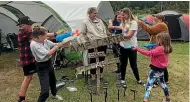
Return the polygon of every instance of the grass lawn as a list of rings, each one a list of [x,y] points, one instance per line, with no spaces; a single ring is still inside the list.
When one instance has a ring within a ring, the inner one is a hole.
[[[189,43],[179,42],[173,42],[172,44],[174,49],[173,53],[169,56],[169,65],[168,67],[170,84],[168,86],[170,95],[172,102],[188,102],[189,98]],[[10,53],[2,54],[0,57],[0,102],[16,102],[21,83],[23,79],[23,74],[22,70],[18,65],[18,61],[15,60],[18,59],[18,51]],[[58,94],[62,95],[64,99],[64,102],[90,102],[90,96],[84,83],[84,78],[75,81],[72,83],[68,84],[59,90]],[[126,91],[126,97],[123,96],[123,90],[121,90],[120,95],[120,102],[142,102],[144,94],[144,87],[136,84],[135,79],[131,70],[130,66],[128,65],[126,76],[127,85],[128,87]],[[108,89],[108,98],[107,102],[117,102],[117,97],[116,78],[116,74],[112,73],[113,69],[114,71],[116,66],[117,65],[113,64],[106,67],[104,73],[104,79],[109,82]],[[27,93],[27,102],[36,102],[40,91],[39,82],[37,75],[38,74],[34,74],[34,76]],[[140,75],[141,80],[145,82],[147,78],[147,74],[150,70],[149,65],[149,58],[138,54],[138,67]],[[150,102],[161,102],[164,97],[164,93],[160,87],[156,88],[153,88],[151,95]],[[58,80],[62,75],[66,75],[70,78],[75,78],[75,74],[73,68],[63,68],[56,71],[56,75]],[[93,102],[104,102],[104,94],[99,95],[93,95]],[[79,90],[76,92],[70,92],[65,88],[68,86],[74,86]],[[133,100],[133,92],[130,91],[130,89],[134,89],[138,90],[136,97],[136,101]],[[147,41],[141,41],[138,45],[144,45]],[[59,102],[50,98],[49,98],[48,102]]]

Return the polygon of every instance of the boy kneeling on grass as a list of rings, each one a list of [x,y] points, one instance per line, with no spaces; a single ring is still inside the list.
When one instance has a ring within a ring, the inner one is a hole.
[[[169,97],[169,93],[167,85],[164,79],[164,70],[167,68],[168,64],[168,54],[172,52],[171,41],[170,35],[166,32],[161,32],[163,33],[159,33],[156,37],[156,42],[158,46],[153,49],[149,50],[145,50],[138,48],[133,48],[133,50],[135,50],[139,52],[144,55],[152,57],[151,58],[151,62],[150,66],[151,70],[149,73],[146,85],[144,100],[143,102],[148,102],[148,100],[150,96],[150,92],[152,88],[155,81],[157,81],[163,89],[164,93],[166,97],[163,101],[164,102],[171,102]]]
[[[32,53],[35,58],[36,62],[37,73],[40,81],[41,91],[40,95],[38,99],[38,102],[45,102],[49,96],[49,86],[51,90],[51,95],[52,93],[53,97],[59,100],[63,100],[62,96],[56,95],[57,91],[56,86],[56,79],[53,66],[52,67],[51,57],[59,48],[65,46],[63,45],[67,45],[70,43],[54,43],[48,40],[47,39],[47,31],[45,28],[38,26],[34,26],[32,34],[33,34],[33,39],[31,42],[30,46]]]

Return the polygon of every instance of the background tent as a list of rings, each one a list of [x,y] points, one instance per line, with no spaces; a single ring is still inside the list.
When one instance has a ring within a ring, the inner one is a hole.
[[[6,9],[2,7],[0,7],[0,23],[1,21],[0,26],[1,31],[2,29],[1,34],[1,41],[2,43],[6,42],[6,38],[5,40],[6,37],[6,34],[11,33],[17,33],[18,31],[18,27],[16,26],[17,22],[17,20],[18,18],[13,14]]]
[[[0,7],[4,9],[6,9],[6,11],[9,11],[12,15],[16,16],[13,18],[13,16],[8,16],[10,17],[16,21],[17,21],[19,17],[21,17],[25,15],[25,16],[29,16],[31,20],[38,22],[35,24],[41,25],[43,23],[46,28],[47,25],[48,30],[49,29],[53,29],[52,28],[48,28],[49,27],[54,26],[54,23],[48,23],[48,27],[47,24],[47,23],[50,19],[52,21],[59,22],[59,27],[54,27],[54,31],[58,30],[60,27],[61,25],[63,29],[63,25],[64,21],[58,17],[57,16],[56,12],[54,11],[46,5],[41,2],[33,1],[0,1]],[[1,8],[0,11],[0,12],[4,12]],[[18,32],[13,32],[16,33]]]
[[[0,23],[1,21],[0,26],[1,31],[2,29],[1,38],[1,43],[3,43],[7,42],[6,38],[6,34],[16,32],[18,32],[18,27],[16,26],[17,22],[13,20],[13,19],[6,15],[2,13],[0,13]]]
[[[37,22],[37,24],[41,24],[50,30],[50,32],[52,32],[56,31],[61,28],[67,28],[67,30],[71,28],[70,27],[74,29],[76,28],[80,29],[81,22],[87,17],[87,9],[90,7],[97,7],[98,11],[99,17],[105,20],[110,19],[111,19],[114,17],[114,13],[110,3],[107,1],[101,1],[103,2],[97,1],[92,1],[86,2],[88,1],[82,2],[76,1],[72,2],[68,1],[58,1],[60,2],[52,1],[45,1],[41,2],[33,1],[0,1],[0,7],[5,9],[14,15],[16,17],[10,16],[8,16],[16,21],[17,21],[18,18],[24,16],[24,15],[28,16],[33,20]],[[0,9],[0,13],[4,11]],[[18,32],[14,32],[12,33],[16,33]]]
[[[16,35],[18,31],[18,27],[16,26],[18,18],[19,18],[23,16],[29,16],[32,20],[37,22],[36,24],[42,25],[43,26],[47,28],[50,32],[54,32],[60,29],[64,29],[68,30],[78,28],[76,29],[80,29],[80,26],[82,22],[87,16],[87,9],[90,7],[97,7],[98,11],[99,18],[103,19],[104,20],[112,19],[114,17],[114,13],[110,3],[108,1],[104,1],[100,2],[100,1],[81,2],[75,1],[76,2],[65,1],[61,1],[57,2],[53,1],[45,1],[41,2],[35,1],[0,1],[0,12],[2,17],[0,19],[3,23],[0,24],[0,26],[2,30],[2,38],[6,36],[10,33],[15,33]]]
[[[61,28],[63,28],[63,21],[60,19],[58,19],[59,17],[56,18],[56,12],[55,12],[50,8],[46,5],[40,2],[24,1],[0,1],[0,19],[1,23],[0,24],[0,28],[2,32],[0,36],[0,41],[1,47],[4,46],[9,46],[16,45],[18,45],[13,42],[17,43],[19,42],[16,42],[17,38],[17,34],[13,37],[12,34],[16,34],[18,33],[18,26],[16,26],[18,18],[24,16],[29,16],[31,20],[38,22],[36,24],[40,25],[42,24],[48,29],[50,29],[50,32],[54,32]],[[14,41],[12,39],[10,44],[10,39],[8,40],[7,41],[7,36],[11,37],[8,35],[11,35],[12,37],[13,38],[15,38]],[[8,45],[7,45],[8,41],[9,43]],[[49,22],[52,21],[54,22]],[[55,25],[56,23],[56,27]],[[13,48],[12,46],[11,48]]]
[[[165,19],[168,24],[169,32],[172,40],[178,40],[185,41],[189,41],[189,15],[183,15],[174,11],[164,11],[160,13],[158,13],[164,15],[165,17]],[[139,28],[139,33],[138,31],[137,38],[140,40],[145,40],[149,39],[148,36],[147,32],[144,31]],[[153,16],[152,18],[150,14],[149,16],[145,17],[148,22],[152,23],[153,19]]]
[[[97,1],[61,1],[57,2],[53,1],[43,1],[43,2],[55,11],[56,11],[61,18],[73,29],[80,29],[81,24],[87,17],[87,9],[90,7],[97,7],[98,11],[98,14],[100,18],[105,20],[110,19],[112,19],[114,17],[114,13],[110,3],[107,1],[101,1],[103,2]]]

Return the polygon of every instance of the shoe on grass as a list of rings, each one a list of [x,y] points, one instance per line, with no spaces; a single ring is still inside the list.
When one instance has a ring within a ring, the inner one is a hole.
[[[171,102],[170,99],[163,99],[163,101],[161,102]]]
[[[26,100],[21,100],[23,101],[19,100],[17,101],[20,102],[26,102]]]
[[[121,80],[120,83],[122,84],[126,84],[125,80]]]
[[[141,81],[137,81],[137,84],[144,86],[146,86],[146,84],[145,83]]]
[[[167,81],[166,84],[169,84],[169,81]]]
[[[52,98],[62,101],[64,99],[59,95],[54,95],[56,96],[52,96]]]

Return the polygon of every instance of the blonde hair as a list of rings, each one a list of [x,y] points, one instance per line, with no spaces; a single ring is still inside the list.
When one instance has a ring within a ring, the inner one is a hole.
[[[49,31],[44,27],[37,25],[35,25],[32,30],[33,30],[32,33],[34,38],[38,38],[38,36],[43,35],[47,34],[45,33]]]
[[[157,43],[162,46],[164,47],[164,52],[168,54],[172,52],[173,50],[172,46],[171,45],[171,38],[168,32],[163,32],[159,33],[156,37]]]
[[[121,11],[126,14],[128,14],[129,18],[127,18],[131,21],[132,20],[136,20],[136,19],[133,15],[130,9],[128,8],[123,8]]]

